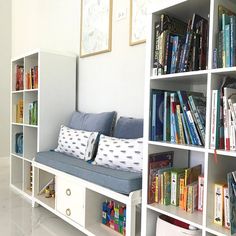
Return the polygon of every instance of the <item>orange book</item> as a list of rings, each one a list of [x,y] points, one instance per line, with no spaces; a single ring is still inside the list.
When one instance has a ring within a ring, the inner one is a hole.
[[[184,188],[185,184],[184,186],[185,180],[184,178],[180,178],[179,185],[180,186],[179,189],[180,187],[179,192],[179,207],[182,209],[184,209]]]
[[[183,199],[183,208],[186,212],[187,210],[187,206],[188,192],[188,187],[186,186],[184,186]]]

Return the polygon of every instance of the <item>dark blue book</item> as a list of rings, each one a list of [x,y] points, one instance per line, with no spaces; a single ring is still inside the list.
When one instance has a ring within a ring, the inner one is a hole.
[[[151,140],[154,141],[163,141],[163,125],[164,99],[164,91],[160,90],[152,89],[151,92]]]
[[[180,36],[173,36],[171,37],[172,39],[172,52],[171,65],[170,72],[171,74],[176,72],[177,59],[178,53],[179,37]]]

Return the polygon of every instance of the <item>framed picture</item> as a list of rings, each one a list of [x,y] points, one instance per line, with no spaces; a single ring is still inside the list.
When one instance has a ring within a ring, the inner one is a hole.
[[[112,25],[112,0],[81,0],[81,21],[80,44],[80,57],[92,56],[97,54],[111,51],[111,47]]]
[[[157,0],[130,0],[130,38],[129,36],[130,45],[136,45],[142,43],[144,43],[146,40],[146,36],[147,28],[146,30],[147,18],[146,20],[147,14],[147,6]]]

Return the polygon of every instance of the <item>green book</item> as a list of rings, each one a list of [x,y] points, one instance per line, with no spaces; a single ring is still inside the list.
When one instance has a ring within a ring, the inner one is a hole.
[[[179,206],[179,197],[180,191],[179,193],[180,187],[180,178],[184,178],[185,174],[185,169],[181,168],[177,169],[175,169],[171,171],[171,205],[178,206]]]

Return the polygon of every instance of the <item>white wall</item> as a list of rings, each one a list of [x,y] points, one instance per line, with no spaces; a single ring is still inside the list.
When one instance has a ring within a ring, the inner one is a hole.
[[[116,110],[119,115],[142,117],[143,113],[144,70],[145,54],[145,44],[129,47],[129,1],[125,0],[113,0],[113,19],[112,52],[90,57],[79,59],[79,87],[78,106],[80,110],[88,112],[96,112]],[[18,55],[35,47],[68,52],[79,54],[80,14],[80,0],[13,0],[12,12],[13,16],[12,18],[13,22],[12,33],[13,37],[12,50],[14,56]],[[123,8],[127,9],[127,17],[121,21],[117,21],[115,17],[118,10]]]
[[[9,118],[10,88],[10,70],[11,48],[11,1],[7,0],[0,0],[0,30],[1,34],[0,41],[0,102],[1,100],[0,107],[0,157],[5,157],[9,156]]]

